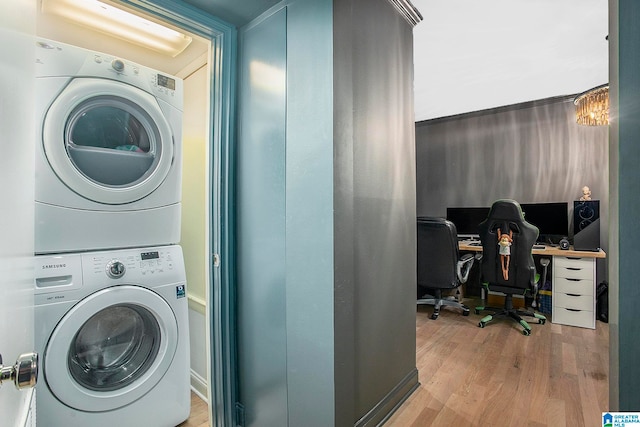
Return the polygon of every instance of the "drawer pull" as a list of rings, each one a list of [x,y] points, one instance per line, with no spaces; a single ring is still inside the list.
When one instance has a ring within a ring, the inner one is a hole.
[[[582,270],[582,268],[570,267],[566,267],[567,270],[578,271]]]
[[[582,296],[579,294],[575,294],[568,293],[565,295],[569,296],[576,297]]]
[[[583,258],[577,257],[566,257],[567,259],[576,260],[580,260]]]
[[[571,281],[577,282],[581,281],[581,279],[569,278],[565,278],[566,280]]]
[[[583,311],[578,309],[565,308],[565,310],[571,311],[574,312],[578,312]]]

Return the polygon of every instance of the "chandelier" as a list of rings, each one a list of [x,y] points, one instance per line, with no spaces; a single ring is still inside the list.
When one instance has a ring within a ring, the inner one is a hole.
[[[576,122],[581,125],[594,126],[604,126],[609,124],[609,84],[604,84],[582,93],[575,98],[574,103],[576,110]]]

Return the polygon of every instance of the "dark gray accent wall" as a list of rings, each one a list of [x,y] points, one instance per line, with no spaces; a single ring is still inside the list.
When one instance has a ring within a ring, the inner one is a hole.
[[[336,425],[377,425],[417,384],[415,361],[416,215],[415,204],[415,161],[412,82],[412,28],[388,0],[334,0],[334,149],[335,335]]]
[[[610,326],[610,359],[611,363],[610,394],[610,406],[613,411],[637,411],[640,406],[640,365],[637,360],[637,355],[640,351],[640,324],[637,319],[640,302],[640,287],[638,283],[638,264],[640,232],[638,221],[640,214],[640,193],[638,186],[640,179],[640,143],[640,55],[640,2],[629,0],[611,0],[610,5],[610,65],[611,87],[611,161],[612,191],[615,196],[611,203],[612,223],[617,232],[611,236],[611,245],[615,250],[611,265],[611,282],[612,293],[610,303],[612,314]]]
[[[608,128],[576,125],[573,96],[537,101],[416,123],[417,205],[418,215],[433,216],[446,216],[446,207],[465,206],[489,206],[499,198],[511,198],[523,203],[550,202],[569,202],[570,231],[572,227],[573,201],[580,199],[582,187],[586,185],[592,189],[592,198],[601,200],[601,246],[606,251],[608,247],[608,214],[609,192],[608,157]],[[598,280],[606,279],[606,261],[598,261]]]

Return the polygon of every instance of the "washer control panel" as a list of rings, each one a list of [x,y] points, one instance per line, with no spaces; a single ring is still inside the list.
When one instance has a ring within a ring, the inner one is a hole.
[[[125,274],[126,269],[123,263],[117,260],[118,259],[113,259],[107,263],[106,268],[106,272],[108,276],[115,279],[120,278]]]
[[[152,288],[177,284],[178,297],[184,297],[186,277],[182,248],[176,245],[143,248],[56,255],[39,255],[34,257],[36,276],[34,285],[35,301],[36,305],[74,301],[106,287],[124,284],[144,286]]]
[[[182,265],[182,253],[180,247],[155,247],[146,249],[130,250],[123,250],[101,253],[85,254],[85,267],[91,271],[94,277],[106,277],[120,281],[120,279],[128,281],[141,280],[152,277],[165,277],[166,279],[179,273]]]

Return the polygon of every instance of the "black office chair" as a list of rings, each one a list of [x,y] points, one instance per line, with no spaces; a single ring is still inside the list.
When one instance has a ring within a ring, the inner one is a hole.
[[[505,294],[505,304],[503,308],[479,306],[475,310],[476,315],[485,310],[494,312],[480,319],[479,326],[482,328],[497,316],[506,316],[517,322],[524,328],[523,335],[530,335],[532,327],[520,316],[528,316],[538,319],[538,323],[544,324],[546,320],[545,316],[530,311],[514,309],[513,304],[513,294],[523,294],[532,289],[537,281],[537,277],[532,250],[538,236],[538,229],[534,226],[525,221],[520,205],[516,201],[506,199],[494,202],[486,220],[479,225],[479,232],[483,250],[483,255],[481,265],[482,280],[487,290],[500,292]]]
[[[419,217],[417,223],[417,257],[418,305],[434,305],[434,311],[431,317],[434,320],[438,318],[441,306],[449,306],[462,309],[464,317],[469,315],[469,308],[460,302],[454,296],[442,297],[443,290],[449,290],[457,288],[467,281],[474,259],[473,255],[467,254],[460,258],[458,251],[457,231],[455,225],[451,222],[441,218]],[[434,295],[424,294],[427,290],[432,291]]]

